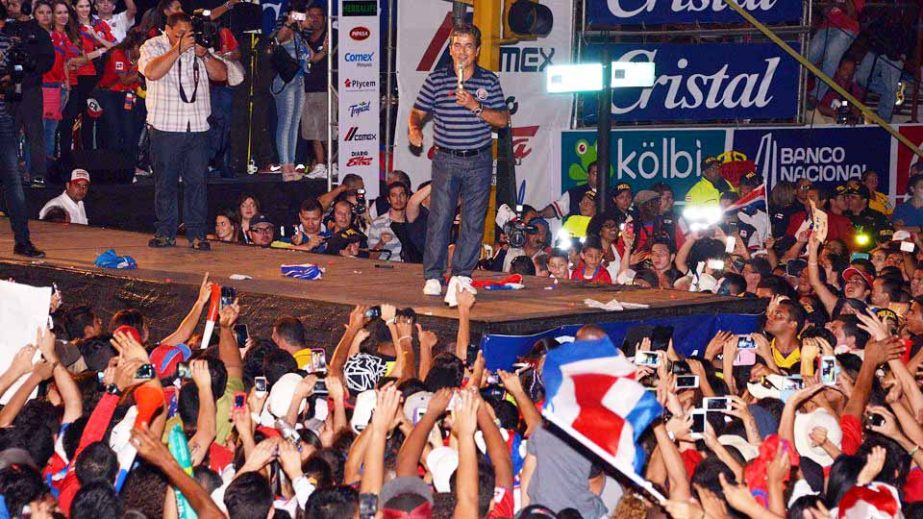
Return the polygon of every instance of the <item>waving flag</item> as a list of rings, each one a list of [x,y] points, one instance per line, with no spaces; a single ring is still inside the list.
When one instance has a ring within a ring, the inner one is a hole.
[[[740,198],[739,200],[725,208],[725,213],[744,209],[752,204],[762,202],[762,207],[765,208],[766,200],[766,188],[765,183],[763,183],[745,196]]]
[[[661,415],[662,409],[655,396],[634,379],[635,367],[607,338],[593,341],[579,341],[563,345],[548,353],[542,373],[547,395],[542,413],[546,418],[641,486],[650,489],[650,484],[638,476],[644,465],[644,451],[638,444],[639,437],[654,419]]]

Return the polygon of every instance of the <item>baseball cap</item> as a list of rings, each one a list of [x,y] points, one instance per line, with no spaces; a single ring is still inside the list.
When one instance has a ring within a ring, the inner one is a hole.
[[[267,224],[274,227],[273,223],[266,215],[262,214],[257,214],[250,220],[250,229],[255,229],[259,225]]]
[[[640,191],[635,195],[634,200],[634,204],[640,205],[648,202],[654,200],[661,198],[661,195],[655,191],[645,189]]]
[[[858,185],[860,186],[848,188],[846,192],[847,195],[857,195],[861,196],[866,199],[870,199],[870,193],[868,189],[865,185]]]
[[[427,409],[429,402],[433,396],[433,392],[423,391],[419,391],[408,396],[405,400],[403,407],[403,414],[408,421],[412,423],[417,409]]]
[[[126,325],[122,325],[113,330],[113,335],[119,333],[131,336],[134,340],[140,343],[141,341],[141,336],[138,330],[134,326]]]
[[[844,196],[849,193],[847,192],[849,191],[848,186],[844,184],[840,184],[840,185],[835,186],[834,191],[832,196],[836,197],[837,196]]]
[[[827,429],[827,439],[839,449],[842,441],[842,431],[836,418],[823,408],[819,408],[809,413],[800,413],[796,415],[794,423],[794,437],[796,449],[801,456],[809,458],[822,467],[830,467],[835,460],[819,446],[814,446],[810,438],[811,431],[816,428]]]
[[[848,281],[852,278],[859,275],[869,288],[871,288],[873,283],[873,278],[868,274],[855,267],[848,267],[842,274],[844,281]]]
[[[178,363],[188,361],[191,357],[192,352],[188,346],[182,343],[177,345],[172,345],[162,344],[158,346],[151,352],[150,357],[151,362],[159,379],[165,379],[174,376]]]
[[[623,192],[632,190],[631,185],[625,182],[621,182],[616,184],[614,192],[612,196],[617,196]]]
[[[421,478],[412,476],[403,476],[391,480],[382,487],[380,494],[380,502],[383,508],[387,509],[394,505],[393,499],[407,495],[417,496],[431,505],[433,501],[432,493],[429,487]],[[395,511],[409,512],[411,510],[405,510],[399,509]]]
[[[436,491],[440,493],[444,493],[451,492],[450,480],[458,466],[458,452],[454,449],[450,447],[438,447],[431,450],[426,458],[427,464],[433,476],[433,485]]]
[[[756,187],[763,184],[764,181],[762,176],[754,172],[750,172],[743,176],[740,180],[740,185],[750,187]]]
[[[90,184],[90,176],[89,172],[84,169],[77,168],[72,171],[70,179],[70,182],[77,182],[82,181]]]
[[[715,157],[705,157],[702,162],[701,168],[704,170],[712,166],[720,166],[721,162]]]

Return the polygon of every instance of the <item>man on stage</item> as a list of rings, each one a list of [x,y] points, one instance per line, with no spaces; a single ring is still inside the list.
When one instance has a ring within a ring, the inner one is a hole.
[[[36,248],[30,240],[26,204],[19,174],[16,144],[18,140],[18,131],[14,124],[14,118],[9,98],[15,88],[11,72],[13,67],[9,53],[13,45],[12,38],[0,32],[0,179],[6,202],[6,209],[15,238],[14,253],[27,257],[40,258],[45,256],[44,252]],[[0,20],[5,20],[7,15],[4,7],[0,6]]]
[[[209,156],[208,143],[209,117],[211,113],[209,80],[226,81],[227,69],[224,63],[212,56],[207,49],[197,44],[193,33],[191,19],[180,11],[169,16],[164,34],[147,40],[140,50],[139,70],[146,78],[148,92],[146,97],[147,121],[150,131],[151,153],[155,175],[155,201],[156,233],[148,245],[155,248],[174,247],[178,224],[178,209],[177,194],[180,177],[184,185],[183,216],[190,245],[194,250],[211,250],[206,238],[206,172]]]
[[[455,26],[450,37],[450,52],[454,66],[434,70],[426,79],[409,117],[409,143],[418,148],[423,146],[422,125],[427,115],[433,114],[435,151],[432,163],[432,191],[424,257],[425,295],[439,296],[446,263],[450,228],[454,220],[457,201],[461,199],[462,223],[452,262],[452,275],[445,301],[453,307],[455,302],[455,286],[474,292],[470,276],[478,260],[492,175],[491,129],[509,125],[509,114],[497,75],[476,65],[480,49],[480,31],[476,26],[464,24]]]

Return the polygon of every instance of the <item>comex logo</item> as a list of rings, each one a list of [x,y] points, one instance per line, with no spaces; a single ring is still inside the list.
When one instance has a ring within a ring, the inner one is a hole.
[[[358,66],[363,67],[371,66],[373,62],[374,52],[368,53],[351,53],[347,52],[344,56],[345,61],[348,63],[354,63]]]
[[[346,79],[344,82],[344,86],[346,90],[354,91],[375,90],[377,87],[377,81],[373,80],[360,80]]]
[[[349,116],[354,117],[364,112],[370,112],[370,101],[364,101],[357,104],[353,104],[349,106]]]
[[[376,139],[377,135],[374,133],[359,133],[359,127],[350,127],[345,136],[343,141],[368,141]]]
[[[803,177],[813,182],[845,182],[851,178],[860,177],[867,168],[866,164],[848,163],[846,150],[843,146],[789,147],[781,146],[770,131],[761,137],[755,160],[761,167],[761,173],[771,186],[780,181],[795,182]]]

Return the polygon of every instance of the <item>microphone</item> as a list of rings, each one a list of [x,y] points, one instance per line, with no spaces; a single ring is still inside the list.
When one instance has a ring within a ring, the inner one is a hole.
[[[457,67],[457,90],[461,91],[462,89],[463,91],[463,80],[464,66],[460,64]]]

